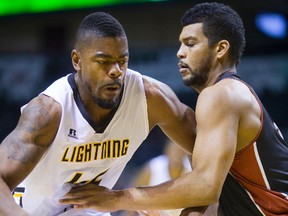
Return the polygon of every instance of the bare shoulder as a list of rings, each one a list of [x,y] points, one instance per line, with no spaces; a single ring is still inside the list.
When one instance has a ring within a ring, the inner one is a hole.
[[[144,76],[143,75],[143,79],[146,96],[149,103],[155,105],[155,106],[160,105],[161,105],[161,102],[167,103],[168,101],[173,102],[180,105],[181,104],[176,94],[175,93],[169,86],[162,82],[150,77]]]
[[[51,116],[58,117],[56,116],[60,117],[61,115],[61,105],[53,99],[53,98],[46,95],[39,95],[31,100],[23,109],[22,115],[24,115],[28,114],[32,112],[36,112],[33,114],[37,114],[41,116],[42,113],[45,117],[45,114],[53,115]]]
[[[261,123],[261,110],[260,105],[255,96],[248,87],[248,86],[238,80],[226,79],[202,91],[198,98],[196,109],[196,119],[198,128],[203,127],[206,132],[208,127],[214,127],[219,128],[221,122],[224,126],[226,125],[225,133],[227,133],[228,129],[234,128],[238,132],[237,151],[241,150],[251,142],[256,136],[260,129]]]
[[[255,98],[247,86],[241,82],[236,80],[230,79],[225,79],[218,83],[205,89],[199,94],[197,106],[202,110],[211,109],[215,111],[220,110],[221,112],[226,111],[242,112],[242,111],[255,102],[256,102]]]
[[[33,139],[29,142],[36,145],[43,146],[50,145],[57,132],[61,117],[61,105],[52,98],[45,95],[41,95],[34,98],[23,108],[22,113],[17,126],[16,129],[19,133],[21,131],[23,135],[22,135],[24,139]]]
[[[158,93],[165,92],[166,87],[167,88],[170,89],[167,85],[162,82],[155,79],[151,77],[145,76],[143,76],[143,81],[146,94],[151,95],[151,94],[155,94],[158,95]]]
[[[149,121],[154,123],[157,124],[161,123],[160,121],[164,119],[168,120],[174,116],[181,115],[181,113],[185,113],[185,110],[189,108],[186,105],[181,102],[173,90],[167,85],[162,82],[161,82],[150,77],[144,76],[143,79],[146,96],[148,109]]]
[[[44,95],[41,95],[33,99],[24,107],[22,113],[20,121],[21,120],[28,120],[27,122],[31,122],[36,128],[41,128],[46,126],[43,125],[50,124],[58,124],[60,120],[61,116],[61,105],[52,98],[48,96]],[[30,120],[34,119],[34,121],[29,121],[27,118],[32,119]]]
[[[193,147],[194,145],[196,129],[195,115],[193,110],[188,106],[181,102],[173,90],[167,85],[163,83],[152,78],[146,77],[144,75],[143,79],[147,101],[147,107],[149,124],[150,130],[157,124],[161,129],[170,139],[184,148],[188,152],[192,152]]]

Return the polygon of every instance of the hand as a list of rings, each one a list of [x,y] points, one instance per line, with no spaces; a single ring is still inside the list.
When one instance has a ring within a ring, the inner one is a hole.
[[[86,184],[84,185],[73,185],[72,189],[62,198],[59,200],[60,204],[69,205],[73,205],[74,208],[81,209],[85,209],[87,208],[103,212],[110,212],[118,210],[116,207],[115,203],[116,197],[116,192],[107,188],[93,184]]]

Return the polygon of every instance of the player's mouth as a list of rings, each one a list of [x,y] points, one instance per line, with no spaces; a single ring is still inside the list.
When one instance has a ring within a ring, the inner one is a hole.
[[[118,84],[109,85],[105,85],[107,86],[103,87],[103,89],[110,93],[115,94],[119,93],[121,90],[121,85],[117,83]]]
[[[190,71],[190,70],[189,66],[181,61],[178,63],[179,71],[183,76],[184,74],[185,73],[186,73]]]

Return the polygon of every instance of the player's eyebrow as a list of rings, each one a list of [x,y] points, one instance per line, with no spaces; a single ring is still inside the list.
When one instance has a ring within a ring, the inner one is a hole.
[[[105,58],[112,58],[112,56],[108,54],[106,54],[102,52],[97,52],[94,56],[94,57]],[[120,56],[119,55],[120,58],[127,57],[129,56],[129,52],[127,51],[125,52]]]
[[[186,41],[191,40],[195,41],[198,39],[196,37],[192,36],[186,36],[188,37],[180,38],[179,39],[180,43],[182,41]]]

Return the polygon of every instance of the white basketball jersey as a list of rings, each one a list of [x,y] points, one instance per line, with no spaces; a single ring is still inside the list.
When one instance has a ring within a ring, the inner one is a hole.
[[[23,208],[32,216],[76,215],[80,216],[85,215],[104,215],[104,213],[96,213],[89,210],[79,212],[74,209],[68,210],[69,206],[60,205],[58,201],[69,189],[65,183],[81,183],[94,182],[106,187],[112,188],[118,179],[128,161],[149,133],[149,129],[146,98],[142,77],[139,73],[128,69],[126,74],[124,88],[122,98],[119,106],[110,122],[102,133],[95,133],[95,124],[89,117],[85,110],[76,87],[74,78],[74,74],[70,74],[56,81],[42,93],[51,97],[61,104],[62,108],[62,116],[58,131],[54,141],[50,147],[32,172],[26,179],[26,185],[25,192],[23,196]]]

